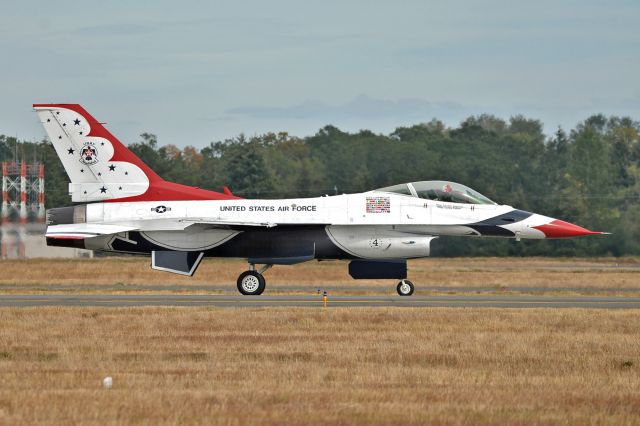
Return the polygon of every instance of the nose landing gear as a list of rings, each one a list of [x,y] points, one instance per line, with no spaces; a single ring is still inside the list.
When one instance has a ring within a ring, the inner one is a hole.
[[[250,269],[242,273],[238,278],[237,283],[237,287],[240,293],[244,295],[258,295],[262,294],[266,286],[266,280],[262,274],[272,267],[272,264],[268,264],[257,270],[256,269],[255,264],[250,264]]]
[[[414,285],[411,281],[404,279],[398,283],[397,287],[397,291],[400,296],[409,296],[413,294],[415,289]]]

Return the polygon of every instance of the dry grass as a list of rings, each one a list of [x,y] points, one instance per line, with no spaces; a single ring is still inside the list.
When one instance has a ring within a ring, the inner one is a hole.
[[[453,288],[465,286],[473,286],[499,289],[504,287],[515,288],[525,286],[552,289],[562,287],[577,288],[582,287],[620,289],[640,287],[640,261],[634,258],[620,259],[485,258],[462,258],[452,259],[433,258],[409,261],[409,277],[418,287],[435,286],[447,286]],[[183,285],[224,284],[229,286],[229,291],[235,292],[236,277],[248,267],[243,260],[206,259],[192,278],[151,270],[149,258],[102,258],[104,259],[8,260],[0,261],[0,284],[86,284],[111,286],[107,291],[113,291],[112,285]],[[393,282],[389,280],[352,280],[347,273],[347,262],[330,261],[326,262],[309,262],[293,266],[276,266],[266,273],[269,289],[276,289],[280,286],[306,284],[312,286],[325,284],[344,285],[345,290],[356,289],[360,286],[380,286],[380,291],[393,292]]]
[[[80,308],[0,309],[0,424],[48,423],[103,423],[306,424],[323,423],[346,424],[368,423],[379,424],[638,424],[640,420],[640,318],[638,311],[579,310],[408,309],[394,308],[291,309],[285,308],[251,309],[157,308],[115,309]],[[101,389],[101,379],[108,374],[114,377],[114,389]]]

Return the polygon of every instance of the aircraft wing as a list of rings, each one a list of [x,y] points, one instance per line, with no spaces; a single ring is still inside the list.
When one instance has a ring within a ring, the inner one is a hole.
[[[52,225],[47,227],[46,234],[46,238],[61,239],[83,239],[95,237],[103,235],[108,235],[137,230],[137,227],[117,225],[94,224],[86,223],[81,223],[77,224],[72,224]]]
[[[264,227],[271,228],[277,226],[277,224],[270,222],[243,222],[231,221],[219,220],[203,219],[196,218],[192,219],[180,219],[179,221],[183,223],[188,223],[187,227],[195,225],[201,225],[226,226],[241,226],[260,227]]]
[[[132,231],[150,230],[134,226],[103,224],[80,223],[76,224],[70,224],[52,225],[48,226],[45,235],[47,238],[60,239],[83,239]],[[182,229],[186,230],[198,225],[206,225],[209,227],[228,227],[237,226],[260,227],[273,227],[277,224],[269,223],[239,222],[199,219],[183,219],[178,221],[185,225]],[[162,224],[155,230],[166,230]]]

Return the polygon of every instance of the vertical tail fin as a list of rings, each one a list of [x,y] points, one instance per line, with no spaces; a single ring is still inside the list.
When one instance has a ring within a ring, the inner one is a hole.
[[[82,202],[112,200],[125,201],[188,200],[227,199],[237,197],[165,181],[128,149],[82,107],[76,104],[33,104],[35,109],[70,179],[69,192],[74,202]]]

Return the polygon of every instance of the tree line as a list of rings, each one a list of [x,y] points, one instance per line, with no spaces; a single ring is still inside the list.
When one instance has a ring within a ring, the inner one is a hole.
[[[181,149],[174,145],[160,145],[155,135],[146,133],[128,147],[161,176],[167,180],[219,191],[226,185],[238,196],[256,198],[310,197],[363,191],[405,182],[425,180],[448,180],[465,184],[499,203],[561,219],[592,229],[613,232],[610,236],[587,237],[563,241],[509,241],[497,239],[441,238],[433,243],[433,253],[440,255],[557,255],[561,256],[640,255],[640,123],[627,117],[608,117],[600,114],[589,117],[568,132],[560,128],[550,138],[544,135],[542,122],[521,116],[505,120],[489,115],[471,116],[456,127],[449,127],[437,120],[397,129],[388,136],[365,130],[350,134],[328,124],[311,137],[299,138],[282,132],[250,136],[241,135],[227,140],[213,142],[201,150],[190,146]],[[67,191],[68,179],[51,145],[46,141],[31,143],[0,135],[0,159],[12,159],[16,147],[22,158],[36,158],[46,165],[46,208],[71,204]]]

